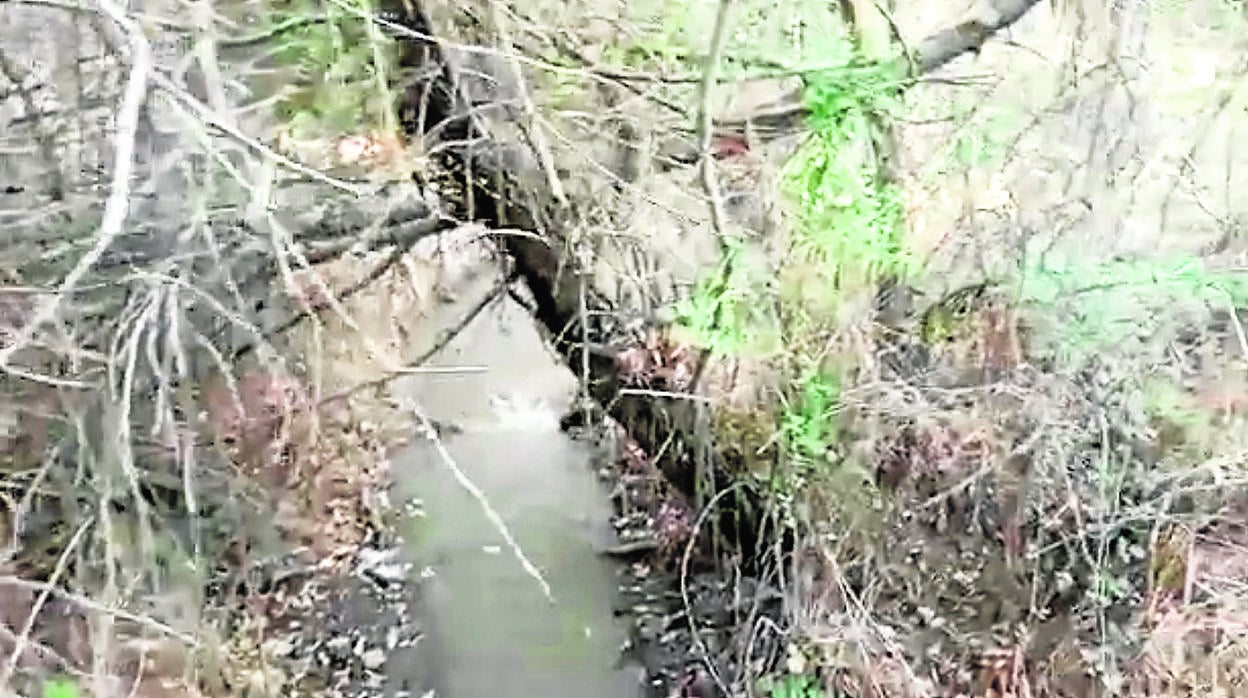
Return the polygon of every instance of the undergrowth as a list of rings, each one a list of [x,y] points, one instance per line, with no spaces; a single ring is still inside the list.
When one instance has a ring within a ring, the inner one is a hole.
[[[1049,345],[1062,363],[1073,366],[1084,362],[1092,355],[1107,351],[1136,354],[1159,350],[1158,337],[1174,335],[1180,325],[1195,315],[1206,315],[1211,309],[1224,311],[1248,307],[1248,277],[1238,272],[1212,270],[1200,259],[1193,256],[1175,255],[1160,259],[1119,259],[1103,261],[1038,262],[1022,271],[1018,294],[1020,303],[1033,307],[1039,340]],[[1181,307],[1188,312],[1175,313]]]
[[[1248,353],[1242,317],[1248,305],[1248,277],[1197,257],[1038,259],[1015,253],[1017,266],[999,277],[944,281],[955,290],[940,300],[929,299],[923,318],[884,337],[861,310],[880,286],[931,285],[906,242],[901,191],[884,173],[891,154],[887,134],[906,85],[904,61],[866,61],[848,40],[826,42],[818,59],[823,69],[801,71],[810,132],[783,172],[783,189],[791,206],[778,269],[754,270],[735,246],[680,308],[681,323],[712,354],[781,365],[775,440],[782,447],[778,466],[757,478],[783,523],[814,539],[835,570],[801,631],[820,638],[819,680],[806,668],[767,678],[760,689],[774,698],[823,695],[823,686],[856,685],[844,695],[1046,695],[1095,690],[1177,695],[1219,668],[1178,644],[1205,630],[1200,611],[1176,600],[1190,591],[1202,536],[1227,535],[1219,520],[1230,500],[1192,483],[1225,476],[1242,483],[1242,439],[1235,435],[1244,398],[1238,394],[1215,406],[1191,384],[1216,369],[1214,338],[1228,339]],[[963,131],[952,141],[952,167],[995,168],[1022,119],[1011,110],[986,111],[982,135]],[[884,350],[905,345],[914,357],[908,366],[879,367]],[[1202,598],[1236,617],[1243,599],[1223,590]],[[897,639],[925,637],[941,652],[904,654]],[[687,54],[647,46],[639,54],[679,64]],[[1042,652],[1030,644],[1047,632],[1056,637]],[[1231,657],[1244,643],[1219,634]],[[1182,668],[1163,680],[1158,665]],[[814,62],[800,50],[790,66]],[[759,65],[758,50],[742,53]],[[1177,535],[1190,547],[1169,543]]]
[[[158,162],[139,162],[160,174],[142,173],[172,190],[166,221],[134,203],[147,183],[134,176],[130,217],[105,257],[127,260],[121,274],[115,261],[87,272],[74,300],[61,308],[55,323],[66,335],[52,347],[41,335],[8,366],[73,380],[25,385],[6,376],[5,414],[18,413],[18,432],[0,443],[0,578],[0,628],[6,636],[0,689],[22,688],[49,698],[114,694],[132,680],[134,695],[262,694],[252,674],[269,670],[277,658],[260,652],[242,656],[237,642],[264,635],[275,611],[251,582],[270,566],[308,563],[307,572],[328,573],[363,540],[363,490],[381,478],[376,427],[339,415],[314,414],[305,375],[290,375],[308,362],[235,359],[222,327],[234,324],[260,334],[247,309],[274,308],[273,298],[242,298],[264,284],[247,278],[250,250],[257,245],[286,260],[294,257],[276,233],[269,240],[230,218],[249,205],[271,210],[269,181],[252,147],[230,152],[199,114],[156,113],[151,131],[169,135]],[[358,14],[376,10],[367,0],[320,2],[263,3],[258,23],[236,16],[220,21],[258,26],[260,39],[221,39],[220,51],[248,54],[237,62],[212,56],[216,93],[270,107],[285,139],[328,144],[345,135],[393,128],[392,42]],[[94,235],[99,211],[84,208],[91,195],[107,188],[83,179],[82,212],[66,216]],[[41,264],[19,267],[32,287],[62,274]],[[71,249],[81,236],[77,230],[58,229],[45,238]],[[203,36],[169,34],[166,46],[190,46],[219,28],[203,27]],[[184,69],[170,71],[167,80],[180,80],[196,56],[161,56]],[[231,297],[218,299],[217,273],[223,266]],[[44,680],[50,666],[71,673],[73,680]],[[281,80],[254,70],[256,64],[277,65]],[[231,103],[220,124],[249,111]],[[260,355],[284,341],[264,335]],[[32,648],[57,660],[30,662]],[[175,142],[174,136],[210,133],[214,136]],[[232,5],[205,13],[240,13],[246,10]],[[10,514],[18,547],[8,548]],[[101,142],[123,136],[99,132]],[[356,458],[345,463],[339,447]]]
[[[42,694],[43,698],[77,698],[81,695],[76,684],[72,680],[66,679],[55,679],[44,682]]]
[[[307,0],[263,0],[259,25],[270,34],[271,58],[288,77],[273,106],[278,126],[278,137],[294,150],[317,153],[332,165],[339,153],[327,153],[327,145],[347,137],[392,138],[396,135],[397,94],[394,90],[397,55],[396,41],[368,19],[378,11],[372,0],[346,0],[324,3]]]
[[[698,285],[680,313],[688,329],[707,348],[722,355],[739,355],[751,338],[772,337],[772,359],[792,367],[792,381],[783,399],[780,436],[793,469],[770,476],[771,487],[787,490],[815,474],[827,472],[838,460],[835,449],[839,436],[837,407],[843,372],[850,364],[830,350],[829,337],[846,322],[842,305],[857,294],[867,292],[882,278],[906,280],[919,268],[904,246],[899,191],[880,174],[874,157],[862,157],[876,150],[887,114],[897,106],[902,81],[898,64],[863,61],[846,42],[824,47],[825,65],[835,56],[841,63],[804,75],[811,133],[784,171],[785,191],[794,203],[795,213],[779,278],[767,278],[736,262],[742,253],[734,246],[715,273]]]
[[[866,673],[898,695],[934,695],[947,686],[993,685],[998,695],[1024,695],[1059,671],[1047,664],[1057,654],[1023,656],[1045,622],[1066,622],[1057,644],[1073,646],[1074,673],[1121,686],[1142,635],[1133,613],[1160,624],[1170,616],[1197,549],[1168,544],[1193,519],[1226,504],[1192,484],[1182,518],[1166,485],[1195,471],[1190,457],[1215,458],[1217,448],[1190,449],[1193,432],[1216,432],[1221,417],[1183,400],[1185,391],[1160,368],[1184,331],[1218,311],[1236,318],[1248,304],[1248,283],[1242,275],[1209,269],[1197,258],[1025,261],[1005,279],[971,279],[956,317],[935,313],[906,340],[928,358],[887,375],[874,365],[881,340],[863,309],[878,287],[922,281],[922,263],[907,249],[901,191],[884,173],[891,154],[888,132],[906,82],[904,60],[870,60],[823,20],[821,41],[787,35],[761,4],[749,4],[724,60],[727,79],[776,68],[802,76],[809,133],[781,175],[790,210],[778,269],[752,267],[745,241],[730,241],[724,256],[678,309],[684,331],[713,355],[774,363],[781,374],[774,440],[782,451],[775,468],[757,476],[786,526],[818,541],[835,568],[820,599],[801,631],[821,636],[816,665],[771,678],[762,689],[774,698],[817,698],[833,678]],[[332,3],[324,21],[284,30],[277,58],[301,77],[278,106],[295,139],[322,140],[347,132],[392,127],[388,48],[373,26]],[[628,68],[697,74],[710,5],[637,3],[629,11],[654,14],[657,31],[606,48],[603,61]],[[995,166],[1002,158],[999,133],[1014,130],[1016,118],[988,114],[985,138],[960,133],[951,158],[964,166]],[[1188,451],[1167,449],[1152,437],[1159,424],[1177,430]],[[272,10],[271,27],[313,8],[301,1]],[[900,649],[897,638],[923,638],[944,653]],[[1240,478],[1241,463],[1222,463],[1218,477]],[[784,11],[799,15],[815,4],[795,3]],[[361,12],[372,11],[366,0],[348,0]],[[1174,470],[1157,467],[1167,457]]]
[[[791,226],[786,233],[784,263],[776,274],[759,273],[743,263],[739,247],[732,247],[717,269],[694,289],[693,297],[680,308],[682,321],[701,345],[718,355],[760,357],[785,367],[788,383],[781,386],[777,439],[782,447],[780,462],[767,473],[756,473],[769,497],[776,516],[789,527],[806,527],[812,514],[808,501],[830,491],[838,502],[813,514],[847,529],[861,526],[876,497],[869,471],[849,457],[843,446],[841,390],[854,369],[855,356],[845,352],[834,338],[839,330],[856,319],[847,306],[886,279],[905,282],[920,270],[905,247],[900,192],[881,173],[879,160],[887,157],[884,134],[889,115],[898,107],[903,75],[901,62],[865,61],[848,40],[824,43],[819,49],[820,70],[802,72],[810,133],[783,171],[783,190],[792,204]],[[813,698],[824,695],[811,675],[777,677],[766,690],[773,697]],[[771,339],[751,344],[748,339]]]

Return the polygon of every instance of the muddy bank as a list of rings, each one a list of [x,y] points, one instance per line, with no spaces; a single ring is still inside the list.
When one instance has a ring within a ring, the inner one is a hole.
[[[346,575],[316,572],[278,574],[272,588],[272,607],[251,609],[267,618],[261,642],[254,648],[258,665],[273,667],[267,673],[262,669],[244,689],[246,695],[301,695],[340,698],[378,698],[382,696],[423,695],[437,670],[423,650],[424,629],[418,611],[419,587],[407,580],[408,567],[397,560],[397,542],[387,533],[377,533],[359,548]],[[393,667],[402,667],[406,680],[392,686],[386,681]],[[280,579],[294,577],[294,584],[284,584]]]
[[[688,604],[678,575],[656,573],[644,566],[630,570],[627,583],[622,587],[621,613],[631,625],[627,657],[645,668],[645,696],[651,698],[731,696],[743,694],[738,682],[741,675],[760,675],[776,666],[784,646],[784,634],[776,621],[782,606],[781,593],[748,577],[710,573],[690,576],[683,585]]]

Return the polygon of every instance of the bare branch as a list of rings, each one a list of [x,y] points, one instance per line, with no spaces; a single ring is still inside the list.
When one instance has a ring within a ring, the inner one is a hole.
[[[54,318],[63,300],[91,270],[122,231],[130,206],[130,179],[134,169],[135,144],[141,109],[146,99],[148,84],[152,68],[151,46],[138,25],[125,14],[124,10],[110,0],[97,0],[102,12],[125,30],[130,40],[132,63],[123,100],[118,117],[118,132],[114,140],[114,169],[110,193],[100,225],[96,233],[96,242],[62,281],[56,293],[52,294],[33,315],[16,338],[7,346],[0,349],[0,369],[7,371],[13,355],[30,343],[41,326]]]
[[[920,74],[932,72],[965,53],[979,50],[989,38],[1020,20],[1040,0],[996,0],[988,6],[993,13],[969,19],[953,27],[947,28],[927,37],[920,42],[916,50]]]

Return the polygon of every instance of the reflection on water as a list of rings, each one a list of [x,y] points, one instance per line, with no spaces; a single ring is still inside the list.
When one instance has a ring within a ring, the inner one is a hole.
[[[407,536],[428,577],[425,595],[430,660],[438,664],[436,695],[448,698],[516,698],[582,695],[623,698],[641,695],[636,670],[616,668],[623,633],[612,617],[617,583],[615,567],[594,552],[606,545],[611,507],[604,488],[591,471],[591,451],[558,431],[558,416],[576,392],[575,380],[548,352],[523,308],[506,298],[480,317],[433,361],[436,365],[488,367],[488,371],[415,377],[409,391],[432,420],[462,425],[463,431],[445,439],[446,448],[459,467],[484,493],[523,550],[549,583],[555,603],[548,602],[538,582],[528,575],[472,495],[463,488],[432,446],[421,442],[394,460],[395,496],[423,500],[425,516],[413,520]]]

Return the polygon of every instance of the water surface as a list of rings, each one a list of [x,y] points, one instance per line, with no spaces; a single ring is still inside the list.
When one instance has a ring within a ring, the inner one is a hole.
[[[558,417],[575,396],[576,382],[543,342],[526,311],[510,298],[498,301],[434,358],[430,365],[486,368],[482,371],[415,376],[406,390],[434,421],[459,425],[463,431],[443,437],[449,455],[500,515],[526,556],[539,568],[555,600],[551,603],[483,512],[481,504],[461,485],[434,446],[422,441],[394,459],[395,498],[422,500],[425,516],[413,519],[405,534],[426,576],[423,597],[428,660],[436,667],[436,696],[448,698],[517,698],[561,696],[631,697],[641,695],[637,670],[616,667],[624,631],[614,618],[618,570],[595,551],[609,544],[610,503],[603,484],[594,476],[592,450],[558,431]],[[474,294],[464,294],[465,302],[447,305],[429,327],[443,326],[467,310]]]

